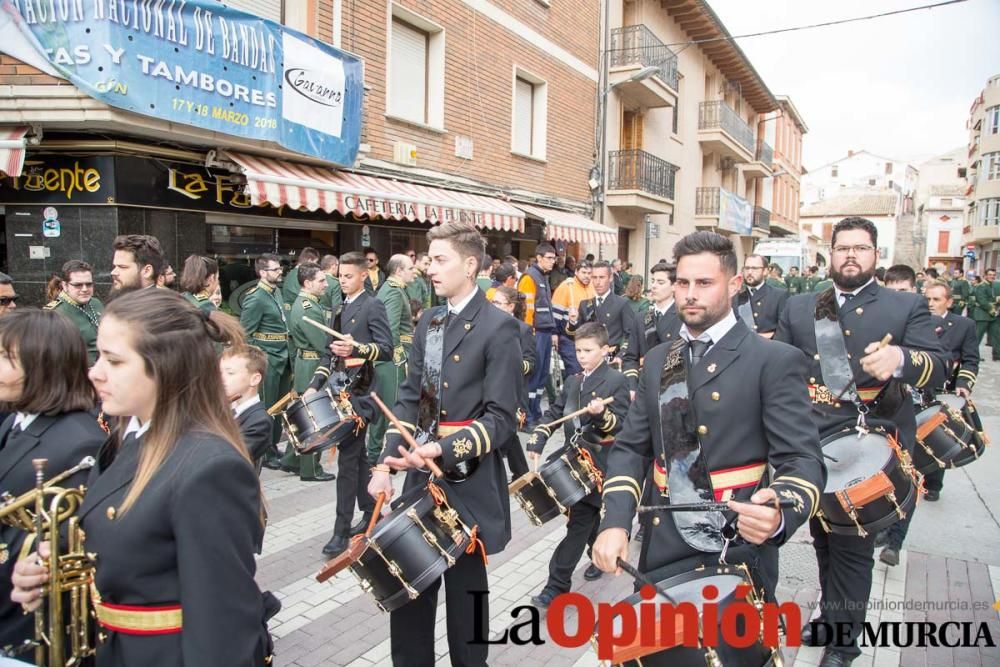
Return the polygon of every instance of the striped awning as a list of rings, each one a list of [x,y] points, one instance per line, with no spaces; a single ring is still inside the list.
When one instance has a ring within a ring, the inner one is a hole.
[[[26,125],[21,127],[0,127],[0,172],[9,177],[17,177],[21,175],[25,158],[26,146],[25,137],[29,129]]]
[[[401,181],[226,151],[225,156],[241,168],[247,179],[246,191],[254,205],[268,204],[312,211],[334,212],[434,224],[456,220],[466,220],[482,228],[510,231],[524,231],[524,214],[520,210],[499,199]]]
[[[591,244],[612,245],[617,245],[618,239],[616,230],[593,221],[579,214],[546,207],[518,203],[514,204],[526,213],[542,220],[545,224],[545,234],[547,239]]]

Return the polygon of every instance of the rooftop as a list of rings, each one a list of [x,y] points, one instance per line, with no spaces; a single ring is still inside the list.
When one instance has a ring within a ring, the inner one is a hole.
[[[819,201],[805,207],[800,211],[800,217],[860,216],[890,216],[895,214],[897,205],[897,195],[893,193],[858,193],[837,196]]]

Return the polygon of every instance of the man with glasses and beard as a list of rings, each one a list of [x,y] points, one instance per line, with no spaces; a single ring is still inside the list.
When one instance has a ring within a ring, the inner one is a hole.
[[[765,338],[772,338],[778,324],[778,317],[789,296],[788,290],[773,285],[766,280],[767,264],[761,255],[749,255],[745,260],[743,268],[743,287],[734,303],[734,308],[741,319],[755,332]]]
[[[264,253],[256,260],[255,265],[259,278],[258,285],[248,290],[243,299],[240,320],[249,342],[263,351],[268,357],[267,370],[261,386],[261,397],[266,409],[270,408],[289,391],[290,373],[288,332],[282,295],[279,285],[282,279],[282,269],[278,255]],[[281,469],[277,449],[272,445],[266,453],[262,465],[271,469]],[[279,440],[281,433],[280,420],[274,421],[274,441]],[[296,468],[287,471],[299,473]]]
[[[925,299],[917,294],[893,291],[879,286],[874,280],[877,256],[877,229],[870,220],[852,216],[837,223],[832,231],[831,276],[834,285],[818,293],[790,297],[781,315],[775,339],[801,349],[809,363],[808,385],[800,389],[812,399],[812,417],[822,436],[882,427],[906,450],[912,453],[916,435],[915,412],[906,384],[919,389],[943,384],[947,367]],[[820,667],[848,666],[860,653],[856,640],[863,624],[871,587],[876,530],[867,531],[867,535],[828,533],[820,519],[814,518],[809,522],[818,561],[822,598],[820,620],[834,628],[851,627],[845,642],[839,636],[820,638],[826,626],[808,623],[802,630],[803,644],[826,644]],[[888,334],[892,344],[883,344]]]
[[[91,265],[80,260],[70,260],[63,265],[61,272],[61,291],[57,298],[47,304],[44,309],[57,311],[68,317],[80,331],[87,347],[88,365],[92,366],[97,358],[96,340],[98,327],[104,307],[100,300],[94,297],[94,285]]]

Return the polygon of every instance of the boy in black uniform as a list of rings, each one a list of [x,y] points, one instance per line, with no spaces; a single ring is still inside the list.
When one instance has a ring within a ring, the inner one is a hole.
[[[775,340],[799,347],[808,363],[808,382],[804,392],[812,402],[811,414],[823,437],[854,427],[883,427],[896,436],[901,447],[912,452],[916,434],[914,407],[906,383],[918,390],[943,383],[945,365],[925,300],[920,295],[886,289],[876,284],[877,229],[870,220],[849,216],[833,226],[830,270],[833,285],[818,292],[790,297],[781,315]],[[820,667],[848,666],[861,652],[855,641],[863,623],[871,588],[875,532],[871,530],[866,537],[828,533],[817,518],[809,522],[818,561],[822,594],[820,622],[852,624],[852,634],[848,641],[827,646]],[[802,634],[803,643],[816,642],[807,623]],[[880,345],[888,333],[892,344]]]
[[[259,388],[267,371],[267,355],[258,348],[250,345],[237,348],[227,348],[220,357],[220,367],[224,388],[231,405],[245,445],[259,475],[265,454],[272,444],[273,420],[259,398]]]
[[[605,364],[605,358],[609,351],[607,331],[600,323],[586,323],[576,331],[575,339],[576,356],[583,372],[568,377],[558,398],[543,416],[545,424],[587,406],[588,412],[563,423],[566,445],[552,454],[548,460],[557,458],[570,449],[569,445],[575,440],[578,446],[587,453],[603,475],[606,470],[608,452],[624,420],[629,404],[628,383],[624,375]],[[549,577],[543,590],[530,601],[537,607],[546,608],[556,596],[570,591],[572,574],[585,549],[592,546],[599,525],[600,491],[596,489],[570,508],[566,535],[556,548],[549,564]],[[528,441],[528,457],[536,463],[552,431],[544,424],[539,424]],[[585,579],[592,580],[599,578],[602,572],[592,564],[585,571]],[[601,402],[607,397],[615,399],[607,406]]]
[[[384,304],[365,289],[366,261],[364,255],[352,251],[340,257],[339,278],[344,297],[343,304],[332,317],[331,328],[346,336],[347,340],[335,339],[330,335],[305,396],[309,396],[326,385],[334,369],[334,356],[340,370],[346,374],[352,396],[351,403],[356,414],[368,424],[378,415],[368,395],[373,386],[373,361],[393,358],[392,337]],[[338,444],[337,509],[333,536],[323,549],[325,555],[335,557],[348,547],[350,534],[363,531],[374,509],[374,501],[366,492],[370,476],[365,446],[366,428],[360,428],[356,433]],[[351,526],[356,501],[363,514],[361,521]]]
[[[424,459],[436,459],[445,473],[448,499],[466,525],[474,526],[487,554],[500,552],[510,539],[510,507],[506,476],[499,450],[515,433],[513,390],[522,372],[516,320],[488,303],[475,281],[486,248],[483,238],[470,223],[447,223],[428,232],[432,262],[428,272],[437,295],[448,300],[446,305],[427,309],[416,328],[408,375],[393,411],[406,428],[426,434],[428,442],[410,453],[396,428],[387,429],[384,448],[368,489],[373,496],[383,491],[390,498],[393,492],[389,470],[408,470],[403,493],[428,483]],[[475,637],[489,637],[488,599],[479,599],[471,593],[489,590],[484,558],[479,550],[462,555],[444,574],[449,652],[452,665],[485,665],[489,645],[471,643]],[[395,665],[432,665],[435,661],[433,637],[439,584],[437,580],[412,601],[390,614],[392,658]]]
[[[732,298],[742,286],[732,242],[715,232],[696,232],[681,239],[674,247],[677,273],[674,292],[683,325],[675,342],[659,345],[646,355],[636,398],[610,452],[603,498],[601,531],[592,550],[595,564],[606,572],[620,572],[616,559],[627,560],[629,533],[647,473],[653,481],[651,505],[712,501],[727,502],[735,518],[721,512],[658,512],[646,523],[639,568],[655,581],[717,563],[724,548],[728,564],[746,563],[752,570],[756,585],[772,594],[777,582],[777,550],[817,509],[825,478],[816,426],[800,417],[808,410],[808,400],[794,385],[804,382],[805,361],[796,349],[757,337],[732,310]],[[734,519],[738,537],[729,547],[723,530],[728,519]],[[792,501],[792,507],[775,508],[778,499]]]

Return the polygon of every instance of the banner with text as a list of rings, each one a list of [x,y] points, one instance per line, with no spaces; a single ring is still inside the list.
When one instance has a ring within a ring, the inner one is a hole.
[[[274,142],[286,148],[344,166],[352,166],[359,146],[363,92],[363,65],[360,58],[273,22],[225,6],[213,0],[0,0],[0,51],[35,65],[43,57],[43,70],[58,73],[87,94],[114,107],[149,116],[255,140]],[[33,51],[39,58],[27,57]]]

